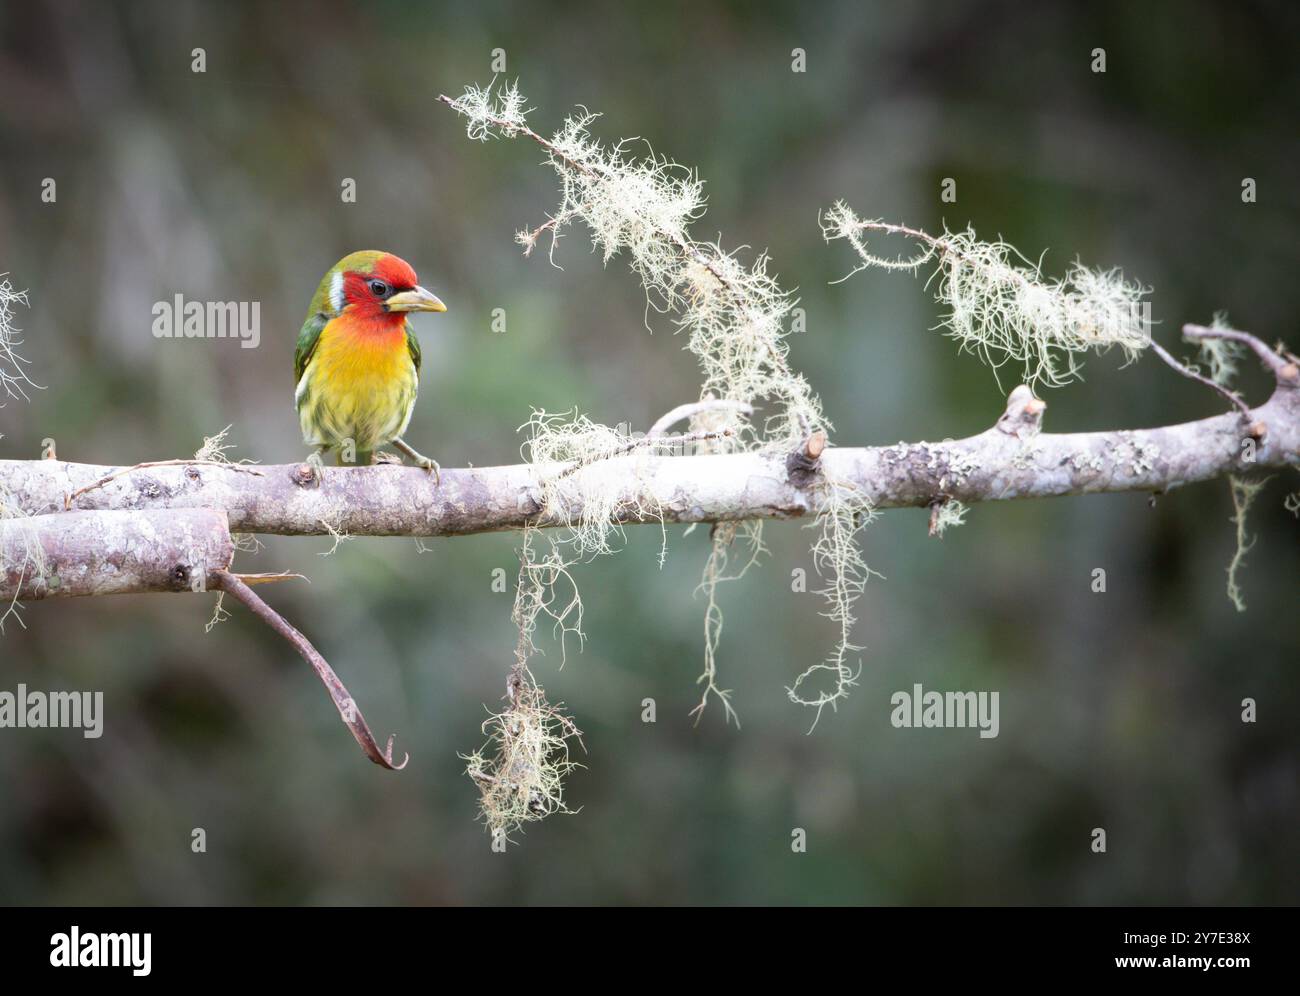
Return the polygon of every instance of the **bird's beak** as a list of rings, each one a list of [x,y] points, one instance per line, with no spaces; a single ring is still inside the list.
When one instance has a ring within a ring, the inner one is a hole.
[[[386,309],[391,312],[412,312],[416,311],[431,312],[444,312],[448,309],[439,298],[423,287],[416,287],[415,289],[394,294],[385,303]]]

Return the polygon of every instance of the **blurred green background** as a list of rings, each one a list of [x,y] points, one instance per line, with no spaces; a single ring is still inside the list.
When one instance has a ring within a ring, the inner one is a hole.
[[[645,331],[643,295],[621,260],[604,269],[578,229],[560,244],[561,270],[521,256],[511,236],[555,207],[555,180],[527,142],[472,143],[436,95],[490,79],[491,50],[502,47],[544,133],[580,102],[604,113],[597,134],[641,137],[706,178],[711,207],[694,234],[767,249],[808,314],[791,356],[821,394],[842,446],[968,435],[992,425],[1005,399],[991,372],[930,329],[939,311],[916,278],[868,272],[831,287],[855,264],[845,245],[821,242],[816,216],[839,197],[868,217],[999,234],[1059,275],[1075,256],[1151,284],[1158,338],[1181,354],[1177,328],[1225,308],[1236,325],[1300,346],[1296,268],[1300,16],[1293,4],[411,4],[5,3],[0,6],[0,268],[30,292],[26,350],[43,391],[0,409],[0,457],[35,458],[49,436],[63,459],[115,464],[184,455],[229,422],[239,456],[280,463],[304,456],[291,401],[292,343],[319,276],[348,250],[383,247],[407,258],[451,311],[418,323],[425,358],[422,396],[407,438],[447,466],[515,462],[530,408],[571,409],[640,428],[699,390],[694,360],[662,319]],[[326,539],[271,537],[242,570],[302,570],[312,581],[265,591],[337,667],[377,732],[396,731],[413,761],[394,776],[363,759],[307,666],[244,610],[205,636],[211,596],[141,596],[31,604],[0,638],[0,688],[104,690],[105,735],[0,730],[0,901],[7,903],[1294,903],[1300,893],[1296,528],[1281,502],[1298,478],[1281,474],[1258,500],[1240,615],[1222,590],[1233,543],[1227,482],[1193,486],[1150,503],[1142,494],[982,505],[942,541],[927,539],[924,510],[888,511],[864,533],[868,561],[884,575],[860,602],[861,687],[814,731],[782,689],[834,640],[815,595],[791,592],[791,571],[812,566],[799,524],[769,525],[767,562],[721,594],[727,619],[719,665],[745,725],[728,729],[716,704],[692,727],[703,627],[697,584],[708,535],[670,530],[667,565],[657,568],[658,529],[632,530],[622,554],[579,569],[590,642],[562,668],[552,644],[533,670],[584,729],[589,753],[567,789],[577,813],[532,826],[506,854],[492,853],[457,753],[478,747],[485,706],[497,707],[514,642],[509,595],[492,592],[493,569],[514,573],[513,534],[433,541],[354,539],[325,560]],[[1108,355],[1087,360],[1085,382],[1047,393],[1049,431],[1133,428],[1219,413],[1219,400],[1147,357],[1130,368]],[[892,729],[888,696],[912,687],[1000,691],[1001,735]],[[180,292],[188,299],[261,301],[262,344],[153,338],[151,306]],[[1240,385],[1261,402],[1270,384],[1248,361]],[[1245,696],[1259,701],[1258,724],[1239,721]],[[1108,853],[1090,852],[1092,828],[1107,828]],[[808,830],[808,853],[791,853],[792,828]],[[641,723],[642,698],[657,699],[658,723]],[[357,204],[340,202],[342,178],[357,180]],[[957,180],[957,203],[939,203],[943,178]],[[1108,570],[1108,592],[1089,591],[1093,568]],[[42,178],[57,179],[57,203],[40,202]],[[1241,202],[1242,178],[1257,180],[1258,203]],[[509,331],[491,334],[492,309],[505,308]],[[190,72],[192,48],[206,49],[207,73]],[[194,827],[207,830],[207,854],[190,852]],[[791,73],[793,48],[807,50],[807,72]],[[1107,72],[1092,73],[1093,49],[1106,49]]]

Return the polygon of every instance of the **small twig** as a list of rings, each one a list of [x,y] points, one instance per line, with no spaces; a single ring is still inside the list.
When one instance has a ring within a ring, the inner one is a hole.
[[[523,256],[530,257],[537,241],[544,232],[551,231],[553,236],[552,244],[553,248],[560,228],[576,217],[577,211],[571,210],[551,218],[531,231],[520,231],[516,237],[516,241],[523,247]]]
[[[258,476],[264,476],[262,471],[249,466],[223,461],[211,461],[188,459],[173,459],[141,463],[116,471],[103,477],[92,483],[74,491],[65,498],[65,510],[71,510],[73,504],[77,498],[93,490],[100,488],[114,480],[139,470],[159,467],[178,466],[216,466]]]
[[[799,448],[789,454],[786,459],[786,470],[791,483],[798,487],[806,487],[816,475],[820,459],[828,441],[827,433],[821,429],[810,434]]]
[[[920,254],[909,259],[900,258],[888,264],[893,269],[917,269],[935,256],[951,255],[964,262],[970,262],[970,257],[958,249],[951,241],[933,236],[922,230],[905,225],[878,221],[868,221],[858,220],[853,227],[857,231],[872,231],[904,236],[921,244],[923,248]],[[866,253],[865,246],[856,238],[849,236],[850,242],[861,255]],[[870,264],[864,261],[849,274],[833,283],[841,282],[853,274],[867,268]],[[1027,277],[1017,274],[1015,279],[1027,283]]]
[[[1238,395],[1215,381],[1195,371],[1175,358],[1157,342],[1153,338],[1150,342],[1151,347],[1163,362],[1182,375],[1205,385],[1218,393],[1239,409],[1245,419],[1251,418],[1251,409]]]
[[[595,177],[599,175],[585,165],[564,155],[555,144],[549,141],[525,124],[508,122],[495,116],[485,115],[483,119],[504,130],[524,135],[542,147],[551,155],[565,162],[568,166],[589,176]],[[463,113],[456,105],[456,100],[444,94],[440,94],[437,99],[459,113]]]
[[[753,406],[747,403],[733,400],[707,398],[697,402],[682,404],[672,409],[659,418],[651,427],[647,433],[647,437],[656,437],[662,435],[672,426],[678,422],[704,412],[714,410],[734,410],[748,417],[753,414]]]
[[[825,431],[820,430],[811,434],[805,442],[803,449],[804,456],[809,460],[814,462],[818,460],[823,452],[828,441],[828,437]]]
[[[1275,376],[1279,382],[1295,385],[1299,376],[1294,364],[1287,361],[1255,335],[1241,330],[1212,328],[1195,324],[1185,324],[1182,329],[1183,338],[1192,340],[1209,339],[1220,339],[1229,340],[1246,345],[1256,353],[1262,362]]]
[[[262,600],[239,576],[224,570],[213,571],[214,587],[234,596],[278,634],[290,643],[313,668],[329,693],[344,722],[367,756],[376,764],[389,770],[401,770],[409,760],[408,753],[400,764],[393,761],[393,737],[389,736],[386,750],[381,751],[358,707],[335,672],[305,636]]]
[[[287,571],[269,573],[240,573],[233,575],[248,585],[268,584],[282,581],[298,579],[310,582],[306,576],[301,574]]]

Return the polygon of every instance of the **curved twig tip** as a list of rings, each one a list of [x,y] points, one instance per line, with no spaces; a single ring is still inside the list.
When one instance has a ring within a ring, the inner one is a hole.
[[[408,753],[399,765],[393,762],[393,736],[388,737],[387,750],[381,750],[358,707],[343,683],[327,662],[301,632],[290,624],[264,601],[238,576],[226,570],[213,571],[214,587],[232,595],[294,647],[297,651],[312,667],[330,695],[342,719],[365,754],[372,762],[388,770],[402,770],[410,760]]]
[[[408,763],[410,759],[409,752],[404,752],[403,760],[396,765],[393,761],[393,751],[395,735],[389,735],[384,755],[386,767],[392,770],[402,770]]]

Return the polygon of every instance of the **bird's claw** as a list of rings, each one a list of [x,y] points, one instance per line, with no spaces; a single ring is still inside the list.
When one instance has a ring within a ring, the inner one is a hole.
[[[400,438],[393,440],[393,443],[401,452],[414,461],[416,465],[433,475],[436,484],[440,484],[440,465],[434,460],[421,454]]]

